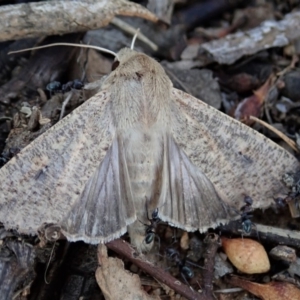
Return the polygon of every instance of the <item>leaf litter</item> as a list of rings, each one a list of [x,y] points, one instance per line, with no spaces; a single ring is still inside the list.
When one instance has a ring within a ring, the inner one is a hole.
[[[273,97],[272,102],[268,100],[268,103],[264,103],[261,117],[266,120],[273,126],[281,125],[281,131],[291,138],[295,139],[299,126],[299,122],[297,116],[297,100],[297,92],[290,82],[297,82],[297,63],[292,70],[296,76],[284,77],[283,86],[278,82],[270,87],[270,89],[276,89],[275,97]],[[296,242],[290,246],[298,251],[297,240],[297,233],[299,226],[297,219],[292,219],[284,201],[281,202],[276,198],[272,209],[261,211],[255,211],[252,223],[265,224],[271,226],[279,236],[272,237],[267,231],[266,238],[258,241],[264,245],[267,250],[273,245],[276,245],[280,240],[288,231],[292,231],[295,236],[294,241]],[[79,268],[79,275],[72,270],[72,265],[76,266],[74,259],[77,259],[73,249],[84,248],[95,249],[89,253],[95,256],[96,251],[95,247],[82,245],[76,246],[76,244],[71,244],[67,254],[62,259],[64,262],[63,266],[54,266],[59,270],[63,270],[67,276],[69,283],[65,282],[61,284],[62,295],[70,293],[70,286],[70,282],[78,282],[78,291],[74,292],[88,299],[93,294],[101,294],[96,285],[90,283],[96,279],[81,271],[84,269],[91,272],[97,270],[89,267],[93,265],[85,261],[84,268]],[[177,234],[173,229],[169,234],[169,227],[165,224],[161,224],[156,233],[159,237],[161,243],[155,247],[152,259],[156,263],[164,264],[166,269],[170,267],[170,261],[164,262],[164,249],[172,245],[178,248],[183,259],[189,256],[193,256],[191,249],[184,250],[179,247],[179,243],[175,238],[179,239],[183,233],[181,230],[177,230]],[[80,51],[74,50],[74,59],[68,64],[71,66],[79,66],[76,71],[66,75],[56,75],[58,78],[49,77],[48,84],[52,79],[58,79],[65,83],[70,80],[82,77],[83,72],[87,72],[85,67],[90,63],[91,67],[88,74],[89,78],[96,77],[100,74],[93,71],[95,67],[101,66],[101,62],[108,59],[97,54],[90,58],[90,50],[84,54]],[[28,120],[26,118],[20,122],[20,117],[14,119],[14,123],[22,129],[18,130],[27,130],[27,138],[22,138],[18,141],[17,135],[12,135],[11,139],[12,143],[7,146],[2,156],[2,160],[6,161],[12,156],[16,155],[24,146],[38,135],[48,123],[42,125],[38,120],[35,128],[30,127],[30,130],[26,129]],[[21,110],[22,107],[21,102],[27,102],[32,107],[36,105],[43,107],[42,102],[39,102],[39,98],[38,94],[34,94],[34,88],[30,87],[30,93],[24,96],[14,96],[12,103],[5,102],[1,103],[1,111],[4,112],[3,117],[13,117],[16,111]],[[287,67],[290,63],[289,56],[285,57],[281,51],[286,49],[282,44],[279,48],[271,49],[264,53],[268,56],[257,58],[262,66],[266,66],[270,63],[278,71]],[[240,87],[236,91],[233,85],[229,88],[221,84],[221,91],[219,97],[221,96],[223,109],[227,103],[237,103],[246,98],[251,96],[251,89],[246,92],[241,91]],[[195,277],[188,282],[196,290],[204,289],[201,283],[203,279],[203,275],[197,267],[191,267],[195,273]],[[61,101],[54,101],[49,97],[54,104],[49,110],[48,118],[57,122],[60,113]],[[263,85],[266,79],[260,78],[261,74],[256,71],[253,64],[253,69],[244,69],[245,74],[251,74],[251,77],[260,79],[260,84],[256,88]],[[75,106],[89,98],[84,95],[85,92],[79,92],[81,99],[72,101],[67,107],[66,115]],[[24,290],[20,293],[18,288],[18,296],[30,299],[32,291],[28,292],[28,287],[23,279],[19,279],[19,282],[23,282]],[[278,12],[285,13],[291,11],[292,7],[286,7],[286,4],[281,3],[274,7],[278,16]],[[225,66],[215,64],[208,68],[215,74],[219,74],[219,70],[223,68],[227,71]],[[223,277],[215,282],[215,290],[227,287]],[[259,130],[281,143],[278,138],[271,135],[265,128],[258,125],[253,125]],[[178,280],[184,282],[179,270],[171,263],[171,270],[174,275],[178,274]],[[8,132],[10,123],[9,120],[4,120],[1,125],[3,129],[4,135]],[[290,41],[293,46],[292,54],[297,56],[297,39]],[[203,236],[198,233],[188,233],[191,238],[196,237],[202,241]],[[145,282],[145,276],[139,269],[134,271],[142,278],[142,282]],[[6,245],[13,237],[7,235],[3,240],[3,245]],[[143,287],[151,294],[158,289],[145,286]],[[297,180],[296,178],[293,187],[296,191],[296,195],[289,195],[297,199]],[[130,269],[134,269],[129,260],[125,260],[125,265]],[[65,248],[65,241],[59,241],[59,249]],[[30,237],[21,237],[28,240],[36,246],[36,242]],[[262,282],[260,277],[253,277],[250,281]],[[256,229],[252,228],[251,234],[254,233],[253,238],[257,239]],[[164,289],[160,288],[161,297],[165,300]],[[215,22],[214,26],[222,28],[221,22]],[[239,299],[237,294],[232,294],[230,299]],[[40,86],[35,86],[45,90],[46,84]],[[175,295],[169,292],[169,298],[171,299]],[[127,43],[129,46],[131,37],[129,35]],[[196,262],[203,266],[201,259]],[[17,232],[13,232],[15,236],[20,238]],[[229,23],[228,15],[224,21]],[[258,49],[254,49],[253,54],[257,53]],[[162,52],[159,50],[157,55],[160,56]],[[189,34],[193,33],[193,30],[189,29]],[[83,251],[85,256],[89,251]],[[271,262],[275,267],[277,262]],[[46,59],[44,65],[49,64]],[[241,199],[241,207],[243,204],[243,199]],[[297,281],[296,274],[293,278]],[[95,81],[90,79],[87,82]],[[221,231],[221,234],[228,234]],[[40,290],[38,293],[45,293]],[[42,116],[46,116],[46,111]],[[283,200],[286,195],[282,195]],[[282,206],[275,203],[281,203],[283,207]],[[136,287],[136,291],[141,288]],[[288,108],[283,110],[284,106]],[[5,137],[1,139],[4,142]],[[152,40],[151,36],[147,36]],[[248,58],[240,58],[245,60]],[[243,71],[243,63],[241,69]],[[107,73],[106,69],[103,73]],[[184,247],[186,249],[186,241]],[[43,274],[43,270],[39,272]],[[285,15],[282,15],[283,20]],[[95,62],[98,58],[98,63]],[[55,260],[59,259],[56,256]],[[123,291],[119,290],[120,294]],[[186,232],[184,235],[186,239]],[[274,274],[268,274],[269,276]]]

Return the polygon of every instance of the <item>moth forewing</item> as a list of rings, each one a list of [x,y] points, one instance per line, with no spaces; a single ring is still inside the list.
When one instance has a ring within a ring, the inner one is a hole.
[[[119,144],[116,140],[116,129],[113,123],[114,119],[109,91],[103,90],[82,105],[35,140],[7,163],[0,171],[0,219],[7,229],[18,229],[20,233],[35,234],[40,226],[44,223],[53,223],[62,224],[62,230],[70,240],[81,240],[92,243],[104,242],[117,237],[126,231],[127,225],[135,220],[135,213],[132,201],[126,170],[121,172],[122,162],[114,161],[111,156],[118,152],[117,156],[119,157]],[[99,200],[99,195],[92,194],[92,189],[98,188],[102,183],[109,197],[104,197]],[[105,167],[102,163],[105,159],[107,169],[110,174],[99,174],[98,170]],[[108,212],[100,221],[95,214],[98,210]],[[115,179],[110,185],[110,190],[105,183],[105,176]],[[36,175],[47,166],[47,171],[42,177]],[[86,193],[93,196],[84,198]],[[74,234],[74,229],[81,229]]]
[[[245,195],[249,195],[255,200],[254,208],[264,208],[269,207],[276,195],[287,190],[282,181],[282,175],[288,170],[299,170],[299,163],[294,156],[258,132],[218,111],[199,100],[181,91],[172,89],[173,109],[173,123],[177,124],[176,128],[171,128],[174,138],[195,166],[205,174],[213,184],[224,201],[238,210]]]

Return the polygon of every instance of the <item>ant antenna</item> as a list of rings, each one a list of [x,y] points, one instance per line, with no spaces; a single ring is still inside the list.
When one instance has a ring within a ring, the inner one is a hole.
[[[51,283],[47,281],[47,275],[48,269],[49,267],[53,256],[54,250],[56,243],[57,242],[54,242],[51,252],[47,265],[45,270],[44,277],[44,281],[47,285]]]

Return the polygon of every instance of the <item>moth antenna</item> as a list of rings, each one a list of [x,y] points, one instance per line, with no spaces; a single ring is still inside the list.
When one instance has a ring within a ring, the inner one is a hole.
[[[140,30],[139,27],[136,31],[135,35],[133,37],[130,48],[132,51],[134,49],[134,45]]]
[[[11,51],[7,53],[10,54],[12,54],[19,53],[27,51],[42,49],[51,47],[60,46],[67,46],[84,48],[93,49],[106,53],[110,54],[117,58],[118,58],[116,53],[108,49],[96,46],[90,45],[81,44],[71,43],[55,43],[51,44],[40,46],[29,48],[24,49],[15,51]]]
[[[60,115],[59,119],[60,121],[63,117],[65,112],[65,109],[73,94],[73,92],[71,92],[63,102]]]
[[[53,256],[55,246],[56,242],[54,242],[51,252],[47,265],[45,270],[44,277],[44,282],[47,284],[51,283],[47,281],[47,272],[51,262],[51,260]]]

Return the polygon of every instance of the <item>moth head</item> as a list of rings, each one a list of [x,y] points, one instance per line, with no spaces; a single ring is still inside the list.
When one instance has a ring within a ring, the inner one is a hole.
[[[121,65],[123,65],[127,62],[130,61],[135,58],[137,54],[141,54],[140,53],[136,51],[129,48],[123,48],[117,53],[112,66],[112,71],[116,69]]]
[[[129,48],[123,48],[117,53],[114,61],[112,66],[112,70],[116,76],[126,76],[126,78],[130,78],[135,77],[139,79],[146,77],[149,84],[150,80],[155,86],[154,80],[155,81],[163,82],[169,86],[172,85],[170,81],[161,65],[155,60],[148,56],[143,53],[133,50]]]

